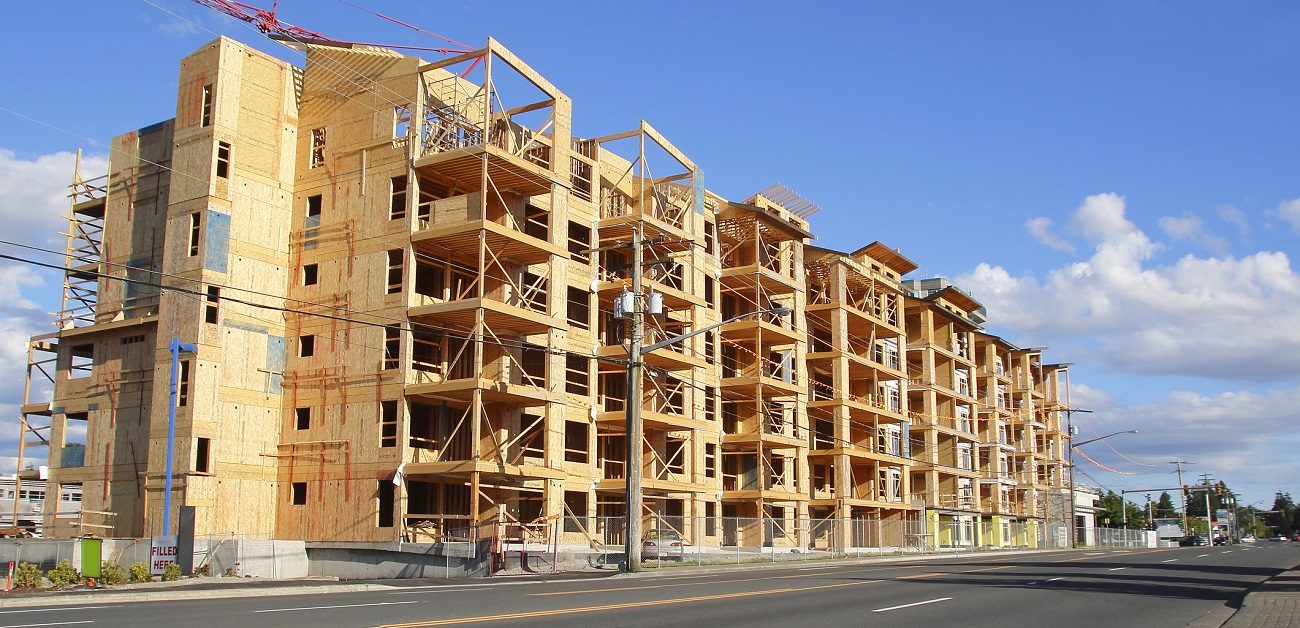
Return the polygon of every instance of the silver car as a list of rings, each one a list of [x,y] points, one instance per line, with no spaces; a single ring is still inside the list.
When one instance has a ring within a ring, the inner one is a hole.
[[[645,533],[642,548],[643,558],[652,559],[670,559],[683,560],[683,545],[681,537],[676,531],[651,529]]]

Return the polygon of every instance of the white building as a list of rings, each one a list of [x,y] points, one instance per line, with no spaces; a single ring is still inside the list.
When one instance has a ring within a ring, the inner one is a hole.
[[[1074,489],[1075,535],[1079,546],[1093,546],[1097,545],[1096,528],[1096,514],[1099,509],[1097,505],[1102,495],[1099,488],[1083,485],[1076,485]]]

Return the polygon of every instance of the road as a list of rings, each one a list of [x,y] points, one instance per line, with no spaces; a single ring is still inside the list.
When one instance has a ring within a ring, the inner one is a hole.
[[[251,627],[394,626],[525,626],[530,625],[660,627],[667,626],[910,626],[923,625],[1071,627],[1220,625],[1249,587],[1300,562],[1300,544],[1266,543],[1254,546],[1048,552],[1028,554],[993,554],[891,563],[811,564],[704,573],[672,569],[645,575],[546,581],[476,581],[422,586],[414,582],[392,590],[351,593],[119,603],[107,593],[81,606],[0,609],[0,628],[23,626],[224,626]]]

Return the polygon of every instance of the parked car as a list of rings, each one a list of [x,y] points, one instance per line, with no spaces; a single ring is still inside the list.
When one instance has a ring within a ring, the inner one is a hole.
[[[1180,546],[1205,546],[1210,544],[1209,540],[1205,537],[1197,535],[1191,535],[1182,538],[1179,543]]]
[[[677,532],[669,530],[649,530],[645,533],[642,548],[643,558],[670,559],[683,560],[683,545],[681,537]]]
[[[1213,546],[1225,546],[1229,544],[1228,537],[1224,536],[1214,536],[1212,543]]]
[[[1271,541],[1276,542],[1284,542],[1287,540],[1286,537],[1279,535],[1272,537]]]

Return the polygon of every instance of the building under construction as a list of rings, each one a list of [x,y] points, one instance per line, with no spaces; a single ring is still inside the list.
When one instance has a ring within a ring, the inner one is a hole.
[[[68,225],[67,268],[58,331],[31,340],[20,459],[23,483],[44,482],[46,534],[136,537],[161,534],[164,507],[194,506],[196,533],[329,542],[418,543],[496,534],[503,526],[569,546],[620,546],[625,540],[629,442],[640,451],[643,500],[630,509],[696,547],[751,546],[816,549],[907,545],[1032,545],[1047,539],[1046,526],[1066,526],[1065,366],[1042,363],[1042,349],[1023,349],[983,332],[981,304],[942,280],[904,281],[918,265],[879,241],[848,254],[811,245],[814,205],[778,185],[736,202],[704,189],[699,167],[651,124],[630,119],[626,132],[579,138],[569,97],[499,43],[432,63],[383,48],[311,42],[302,68],[221,37],[181,61],[175,118],[115,137],[106,178],[73,181]],[[709,329],[644,354],[639,399],[630,399],[627,359],[632,330],[620,303],[637,273],[650,311],[637,335],[646,345]],[[57,496],[73,485],[81,490],[81,508],[61,513]],[[627,404],[639,404],[644,430],[628,434]]]

